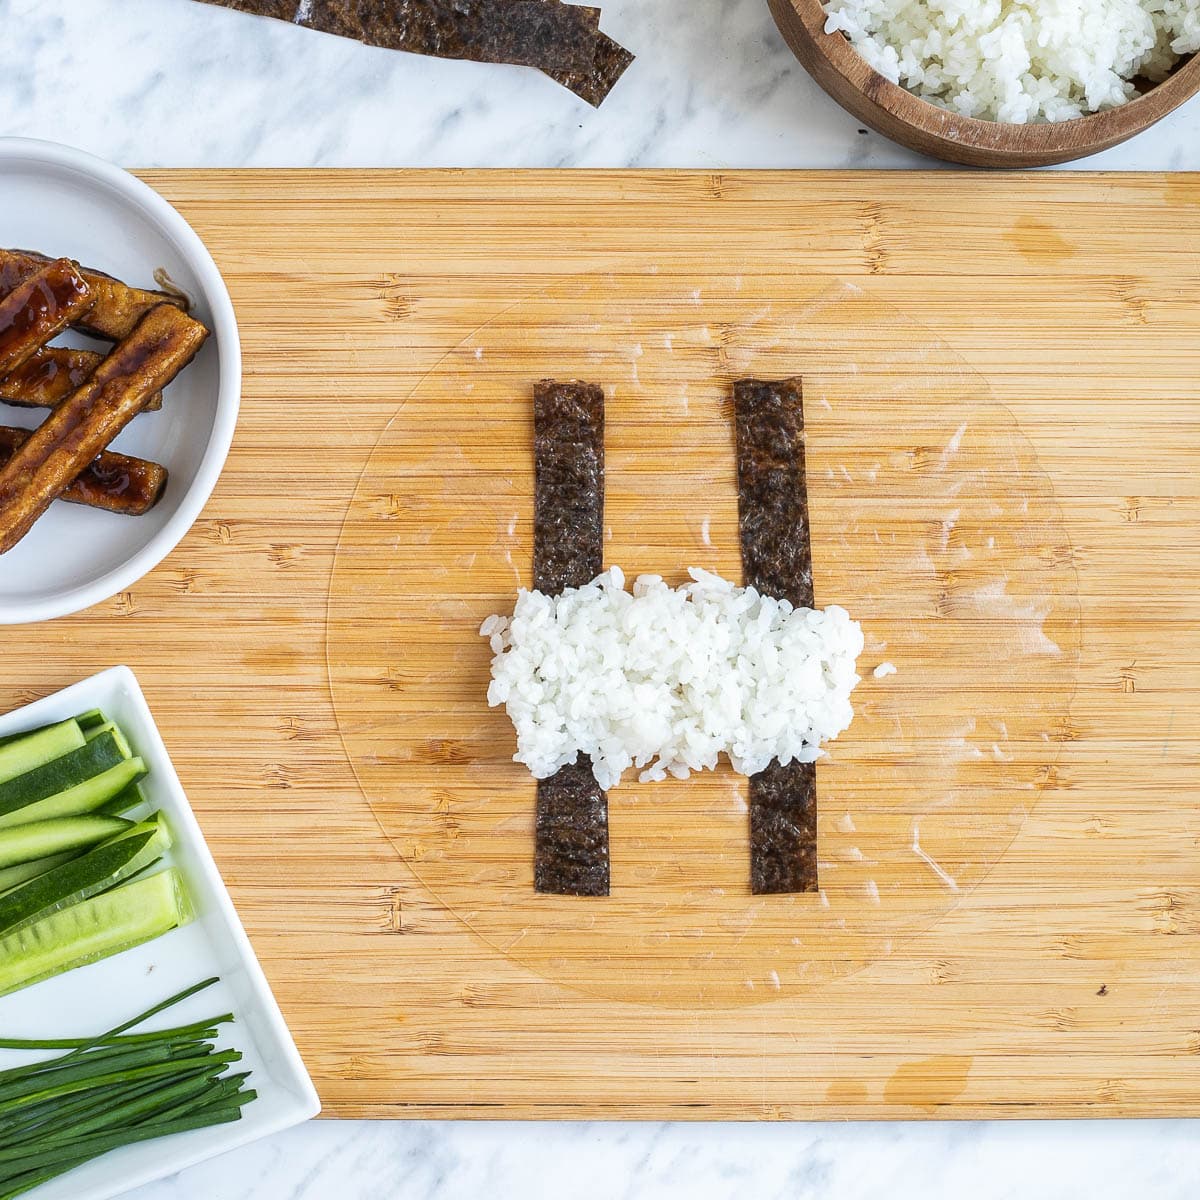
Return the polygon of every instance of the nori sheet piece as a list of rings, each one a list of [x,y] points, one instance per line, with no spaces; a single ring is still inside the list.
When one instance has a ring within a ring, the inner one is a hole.
[[[814,605],[811,550],[805,472],[802,385],[798,378],[771,383],[752,380],[735,381],[734,391],[739,491],[739,521],[745,582],[761,592],[806,608]],[[774,763],[750,779],[751,888],[754,894],[804,893],[818,891],[815,763]]]
[[[203,0],[211,4],[294,23],[313,30],[350,38],[372,46],[445,58],[536,67],[594,106],[603,100],[632,60],[632,56],[599,31],[599,9],[547,0]]]
[[[604,452],[604,396],[601,387],[587,383],[542,381],[534,387],[535,516],[534,559],[534,588],[550,596],[591,582],[603,569]]]
[[[547,595],[586,585],[602,571],[603,555],[604,463],[604,396],[601,388],[590,383],[544,381],[534,385],[535,512],[534,529],[534,587]],[[590,763],[582,757],[548,779],[538,781],[534,888],[541,893],[587,897],[608,896],[610,887],[607,798],[594,779]]]
[[[611,38],[602,33],[598,33],[592,62],[586,70],[556,69],[542,68],[545,74],[594,107],[599,107],[620,78],[635,59],[634,55]]]
[[[538,893],[593,897],[608,896],[610,888],[607,797],[596,781],[589,761],[582,756],[576,763],[563,768],[550,778],[538,781],[536,820],[535,889]]]
[[[797,607],[813,607],[814,601],[803,439],[804,426],[801,380],[791,379],[774,384],[745,379],[734,384],[739,492],[739,523],[745,583],[768,595],[787,600]]]
[[[775,761],[750,779],[750,824],[751,890],[756,895],[818,892],[817,841],[817,809],[815,764],[793,762],[783,765]]]

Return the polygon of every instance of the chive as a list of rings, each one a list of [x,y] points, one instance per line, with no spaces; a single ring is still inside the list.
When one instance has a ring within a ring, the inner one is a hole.
[[[219,982],[219,977],[210,977],[170,997],[130,1020],[110,1030],[77,1049],[82,1050],[126,1032],[154,1016]]]
[[[12,1039],[0,1038],[0,1049],[25,1050],[52,1049],[84,1049],[96,1046],[144,1044],[166,1038],[194,1034],[198,1037],[215,1036],[220,1025],[232,1022],[234,1018],[231,1012],[207,1020],[163,1030],[137,1034],[118,1034],[99,1038],[25,1039]]]
[[[225,1077],[210,1081],[213,1089],[206,1099],[204,1107],[226,1107],[224,1103],[229,1097],[241,1094],[242,1081],[249,1077],[249,1072],[244,1072],[237,1075]],[[178,1104],[159,1114],[158,1119],[166,1120],[182,1114],[189,1106]]]
[[[152,1007],[136,1017],[96,1037],[87,1039],[70,1039],[74,1045],[72,1051],[55,1061],[61,1064],[76,1058],[85,1051],[109,1042],[154,1016],[218,982],[218,977],[212,977],[182,991]],[[30,1049],[46,1048],[35,1040],[23,1040],[11,1039],[6,1042],[0,1042],[0,1048]],[[46,1063],[28,1067],[16,1068],[0,1073],[0,1083],[7,1077],[43,1069],[51,1064]],[[164,1034],[141,1035],[149,1040],[154,1040],[172,1031],[164,1031]]]
[[[72,1081],[74,1092],[55,1087],[55,1094],[37,1099],[22,1097],[20,1107],[0,1119],[0,1146],[13,1137],[30,1129],[49,1115],[57,1122],[61,1119],[60,1114],[72,1111],[76,1105],[82,1102],[85,1110],[89,1099],[94,1106],[96,1093],[90,1077]],[[176,1079],[182,1079],[223,1070],[226,1064],[214,1064],[205,1059],[203,1064],[180,1068],[177,1060],[165,1060],[165,1068],[174,1068],[171,1074],[142,1075],[132,1079],[110,1085],[105,1096],[105,1103],[124,1098],[130,1093],[151,1089]],[[61,1083],[52,1077],[46,1083]]]
[[[87,1158],[75,1158],[52,1168],[26,1173],[13,1179],[6,1180],[1,1186],[7,1186],[11,1189],[0,1192],[0,1200],[12,1200],[64,1174],[89,1161]]]
[[[16,1113],[0,1119],[0,1138],[9,1137],[19,1130],[24,1130],[41,1118],[44,1110],[51,1114],[58,1114],[68,1106],[79,1101],[80,1096],[85,1106],[89,1101],[89,1095],[86,1091],[78,1094],[75,1100],[52,1098],[27,1105]],[[135,1081],[129,1084],[116,1086],[124,1091],[135,1090],[140,1091],[160,1086],[160,1081],[152,1079],[148,1081]],[[212,1065],[207,1063],[203,1066],[194,1066],[178,1073],[180,1078],[212,1072]],[[38,1076],[43,1085],[47,1082],[63,1082],[61,1072],[48,1072]],[[204,1045],[198,1048],[206,1052],[213,1047]]]
[[[99,1051],[94,1055],[40,1072],[33,1079],[19,1078],[0,1085],[0,1113],[6,1111],[5,1104],[13,1098],[31,1094],[49,1083],[61,1085],[102,1075],[112,1075],[128,1066],[134,1067],[154,1063],[165,1063],[173,1057],[169,1046],[154,1046],[149,1048],[140,1047]],[[193,1053],[203,1048],[205,1043],[189,1043]]]
[[[0,1071],[0,1200],[10,1200],[120,1146],[241,1119],[243,1107],[257,1098],[257,1093],[245,1085],[249,1072],[224,1073],[243,1056],[236,1050],[217,1050],[215,1042],[220,1027],[233,1019],[231,1014],[158,1031],[128,1033],[139,1024],[217,981],[209,979],[172,997],[111,1030],[91,1038],[0,1039],[0,1049],[65,1050],[64,1054],[30,1065]]]
[[[69,1150],[83,1134],[91,1134],[159,1111],[158,1119],[165,1119],[167,1112],[175,1110],[181,1098],[191,1100],[219,1088],[219,1083],[205,1076],[189,1078],[121,1103],[106,1105],[102,1111],[89,1118],[77,1122],[43,1138],[37,1145],[43,1149],[64,1145]],[[30,1151],[19,1146],[0,1147],[0,1164],[27,1156]],[[187,1105],[194,1110],[196,1105]]]
[[[15,1110],[26,1100],[35,1102],[60,1096],[70,1095],[87,1088],[123,1083],[135,1079],[145,1079],[168,1075],[172,1072],[189,1066],[218,1061],[228,1063],[240,1060],[241,1056],[237,1051],[226,1051],[221,1054],[200,1058],[152,1062],[144,1066],[128,1068],[122,1071],[69,1080],[10,1099],[0,1100],[0,1115]]]
[[[167,1121],[150,1123],[115,1133],[103,1134],[83,1138],[75,1142],[69,1151],[62,1152],[73,1158],[85,1157],[89,1159],[133,1143],[237,1120],[240,1116],[240,1107],[229,1107]],[[64,1159],[51,1148],[26,1157],[17,1169],[22,1173],[59,1163]],[[247,1098],[253,1098],[253,1093],[247,1093]]]
[[[5,1145],[15,1144],[33,1137],[41,1136],[43,1129],[48,1123],[52,1123],[56,1131],[66,1127],[68,1123],[96,1106],[96,1097],[88,1091],[67,1100],[51,1100],[32,1106],[23,1114],[24,1120],[6,1127],[2,1132]],[[116,1087],[105,1098],[105,1105],[124,1101],[160,1090],[165,1086],[160,1079]],[[186,1078],[198,1078],[205,1072],[194,1068]]]

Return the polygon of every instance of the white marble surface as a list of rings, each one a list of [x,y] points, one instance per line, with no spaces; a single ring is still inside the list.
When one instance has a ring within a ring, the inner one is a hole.
[[[380,50],[185,0],[0,0],[0,132],[69,142],[129,166],[383,166],[912,167],[925,162],[873,133],[866,134],[810,81],[781,41],[763,0],[602,0],[604,29],[640,56],[598,112],[532,70],[423,59]],[[1200,169],[1200,105],[1197,101],[1132,143],[1091,160],[1088,166],[1116,169]]]
[[[761,0],[604,0],[604,28],[642,56],[598,113],[532,71],[425,60],[378,51],[183,0],[0,0],[0,132],[70,142],[128,166],[511,166],[914,167],[923,162],[860,128],[811,83],[783,46]],[[962,1196],[985,1200],[1132,1195],[1188,1200],[1200,1191],[1200,1135],[1187,1122],[835,1125],[551,1125],[319,1122],[136,1192],[137,1200],[421,1200],[485,1196],[515,1200],[666,1197],[865,1198],[887,1193],[896,1200]],[[1088,164],[1107,169],[1200,169],[1200,102],[1136,141]]]

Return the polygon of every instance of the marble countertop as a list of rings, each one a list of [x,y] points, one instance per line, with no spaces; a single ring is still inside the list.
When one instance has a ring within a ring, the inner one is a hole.
[[[0,0],[1,47],[0,132],[67,142],[128,166],[442,166],[472,167],[913,168],[932,164],[862,128],[822,93],[789,53],[762,0],[602,0],[602,28],[640,56],[598,111],[533,70],[427,59],[385,51],[184,0]],[[1200,102],[1195,102],[1132,142],[1088,161],[1094,169],[1200,170]],[[77,86],[103,63],[108,90]]]
[[[598,112],[533,71],[400,56],[183,0],[0,0],[0,132],[71,143],[126,166],[445,166],[788,168],[913,168],[933,165],[863,129],[813,85],[785,48],[761,0],[603,0],[603,27],[640,57]],[[138,1200],[287,1200],[465,1197],[690,1197],[874,1197],[972,1196],[973,1200],[1135,1194],[1183,1200],[1200,1190],[1200,1137],[1188,1122],[824,1125],[504,1124],[317,1122],[135,1192]],[[1191,104],[1136,141],[1089,161],[1089,169],[1200,170],[1200,103]],[[105,79],[108,90],[77,86],[80,78]]]

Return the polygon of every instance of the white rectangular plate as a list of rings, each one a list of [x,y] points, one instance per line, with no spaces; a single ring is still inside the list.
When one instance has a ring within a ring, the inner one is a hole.
[[[102,1157],[30,1194],[38,1200],[103,1200],[304,1121],[318,1114],[321,1105],[211,856],[134,675],[127,667],[116,667],[0,718],[0,736],[50,723],[97,708],[117,722],[150,770],[142,785],[148,804],[126,816],[163,810],[175,843],[166,861],[180,869],[197,914],[192,924],[124,953],[0,998],[0,1029],[6,1037],[69,1037],[102,1032],[210,975],[222,981],[153,1019],[144,1028],[168,1027],[231,1011],[237,1019],[221,1031],[220,1047],[237,1047],[245,1057],[238,1070],[248,1070],[259,1097],[245,1108],[240,1121],[131,1146]],[[0,1068],[48,1056],[46,1051],[26,1055],[0,1050]]]

